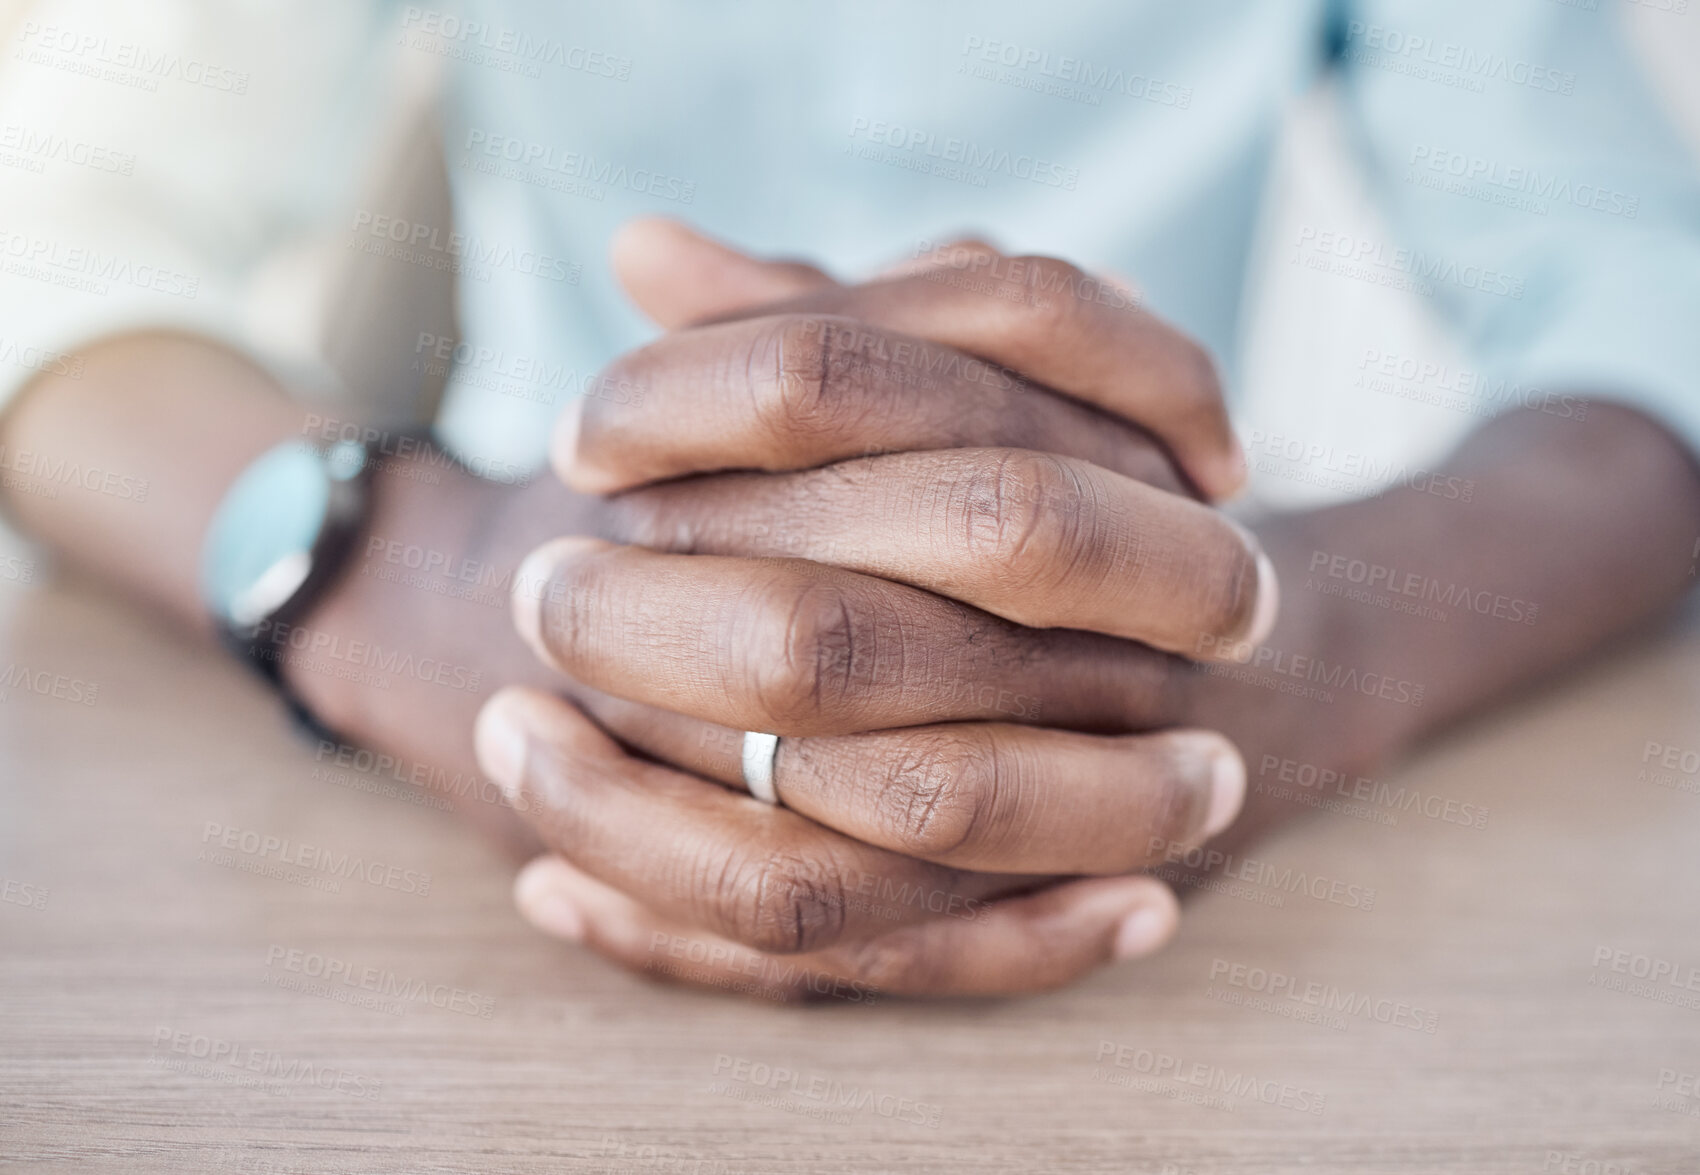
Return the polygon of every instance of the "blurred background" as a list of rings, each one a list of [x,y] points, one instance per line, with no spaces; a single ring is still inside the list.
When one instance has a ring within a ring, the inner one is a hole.
[[[325,198],[307,214],[274,216],[261,233],[232,210],[229,224],[208,228],[244,255],[241,282],[201,292],[202,306],[222,299],[234,308],[242,340],[304,392],[353,397],[339,411],[385,425],[413,425],[431,418],[444,381],[442,365],[398,362],[396,356],[416,356],[418,333],[454,334],[452,274],[362,250],[361,211],[374,209],[432,227],[452,223],[435,108],[445,81],[442,57],[402,49],[400,33],[379,31],[364,79],[366,122],[341,127],[345,174],[318,176]],[[1363,386],[1368,351],[1459,370],[1470,366],[1429,304],[1412,291],[1340,278],[1294,263],[1295,243],[1306,226],[1324,225],[1359,239],[1390,241],[1346,146],[1327,82],[1291,102],[1267,192],[1254,262],[1248,269],[1234,405],[1241,437],[1296,436],[1389,463],[1430,464],[1482,417],[1421,400],[1422,387],[1380,387],[1381,394],[1332,394]],[[66,86],[60,71],[20,67],[23,22],[79,28],[146,27],[149,48],[184,52],[260,75],[281,60],[308,71],[334,49],[324,30],[359,27],[338,4],[303,3],[283,36],[257,46],[244,34],[261,5],[173,2],[142,9],[73,0],[8,0],[0,6],[9,51],[0,61],[0,126],[66,135],[111,149],[123,162],[129,120],[180,119],[188,129],[207,114],[190,87],[163,88],[138,104],[117,86]],[[1691,149],[1700,156],[1700,16],[1685,11],[1686,0],[1577,0],[1569,5],[1623,21],[1653,85]],[[299,146],[300,113],[260,98],[225,106],[223,117],[239,120],[250,155],[218,165],[238,174],[282,166]],[[91,232],[118,210],[138,224],[161,212],[155,203],[171,184],[133,184],[128,172],[86,168],[76,187],[88,200]],[[1253,458],[1253,503],[1274,507],[1308,505],[1380,488],[1304,476],[1276,458]],[[0,151],[0,184],[9,228],[28,231],[19,207],[42,164],[16,149]],[[43,294],[98,325],[95,301],[52,289]],[[173,180],[201,186],[228,182],[215,173]],[[387,17],[399,31],[403,8],[395,5]]]

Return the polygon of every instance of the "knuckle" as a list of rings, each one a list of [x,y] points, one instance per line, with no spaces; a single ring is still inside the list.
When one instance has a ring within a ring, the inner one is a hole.
[[[923,736],[891,762],[880,783],[874,808],[898,851],[924,858],[938,858],[960,850],[979,837],[986,813],[995,805],[998,789],[997,765],[991,748],[954,735]]]
[[[943,979],[941,961],[926,950],[920,937],[906,932],[879,936],[843,949],[844,968],[861,983],[875,991],[910,994],[922,994],[938,989]]]
[[[830,583],[812,582],[792,585],[776,599],[771,598],[762,605],[772,617],[769,640],[755,642],[765,649],[750,662],[755,702],[776,733],[798,732],[839,711],[861,676],[866,624],[847,590]]]
[[[1177,398],[1192,414],[1214,416],[1225,412],[1224,396],[1215,360],[1204,346],[1187,336],[1175,332],[1173,339],[1175,345],[1170,352],[1171,377],[1168,384]]]
[[[975,467],[968,480],[964,504],[967,515],[964,536],[971,552],[1009,570],[1030,557],[1035,543],[1041,542],[1040,531],[1045,508],[1043,499],[1057,488],[1058,481],[1049,457],[1010,449]]]
[[[829,946],[843,935],[846,919],[846,895],[843,882],[831,866],[794,851],[776,850],[749,858],[722,872],[717,882],[717,897],[732,937],[755,950],[771,953],[803,953]]]
[[[1028,599],[1038,603],[1044,589],[1068,578],[1092,573],[1091,563],[1101,554],[1096,540],[1098,504],[1069,464],[1051,455],[1009,449],[979,464],[968,476],[963,506],[967,516],[961,529],[968,556],[1003,582],[1018,607]],[[1003,614],[1022,623],[1029,621],[1002,608]]]
[[[937,244],[922,258],[935,264],[962,267],[980,258],[1001,256],[996,248],[982,238],[970,234]]]
[[[1085,275],[1078,267],[1060,259],[1043,256],[1024,256],[1011,259],[1009,269],[1015,275],[1007,279],[1002,303],[1011,310],[1005,325],[1020,343],[1026,346],[1054,346],[1058,335],[1076,324],[1081,310],[1077,294]]]
[[[859,386],[858,367],[854,360],[853,333],[862,329],[850,320],[821,316],[786,315],[777,318],[755,339],[747,384],[754,399],[752,408],[757,424],[773,437],[787,441],[814,436],[837,436],[853,421]]]

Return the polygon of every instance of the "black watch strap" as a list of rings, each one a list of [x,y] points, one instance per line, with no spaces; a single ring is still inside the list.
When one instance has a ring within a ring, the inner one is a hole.
[[[204,558],[209,567],[219,556],[213,544],[258,542],[264,552],[263,537],[253,532],[281,513],[287,522],[292,503],[267,503],[265,494],[291,494],[310,455],[322,464],[322,516],[306,550],[289,550],[234,597],[231,581],[216,587],[203,567],[203,583],[224,645],[278,692],[296,728],[313,739],[342,743],[342,737],[318,717],[289,686],[283,669],[296,646],[299,623],[343,572],[370,514],[371,463],[365,446],[342,441],[323,448],[288,441],[268,452],[249,467],[252,472],[268,461],[293,466],[296,481],[281,478],[278,485],[245,485],[240,479],[219,509]],[[267,592],[284,593],[280,599],[268,598]]]

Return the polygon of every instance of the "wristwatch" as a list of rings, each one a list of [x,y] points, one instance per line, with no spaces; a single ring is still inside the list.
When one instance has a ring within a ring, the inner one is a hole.
[[[201,593],[227,647],[279,691],[295,721],[312,736],[340,741],[288,688],[281,670],[291,648],[304,649],[311,640],[297,641],[296,622],[305,615],[344,562],[370,511],[369,456],[364,444],[340,440],[322,448],[299,440],[278,444],[251,463],[225,493],[203,540],[200,574]]]

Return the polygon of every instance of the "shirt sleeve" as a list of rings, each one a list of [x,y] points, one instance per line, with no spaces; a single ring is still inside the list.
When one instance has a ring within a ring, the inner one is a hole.
[[[184,329],[236,346],[276,368],[291,364],[245,306],[248,287],[279,245],[321,221],[358,168],[364,112],[375,107],[368,89],[382,83],[368,64],[386,7],[333,0],[231,4],[176,0],[125,6],[86,0],[50,0],[32,5],[14,25],[0,76],[0,180],[7,194],[0,220],[0,405],[42,372],[77,376],[76,349],[102,336],[138,329]]]
[[[1694,158],[1668,124],[1621,29],[1617,7],[1451,0],[1348,0],[1340,7],[1335,33],[1347,125],[1362,155],[1372,189],[1391,219],[1397,241],[1314,241],[1315,248],[1389,273],[1424,295],[1451,321],[1480,369],[1468,383],[1469,394],[1491,407],[1532,406],[1556,415],[1586,414],[1586,398],[1621,399],[1662,420],[1700,454],[1700,188]]]

